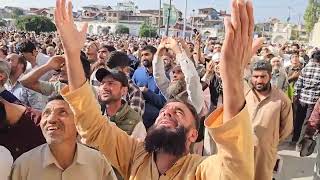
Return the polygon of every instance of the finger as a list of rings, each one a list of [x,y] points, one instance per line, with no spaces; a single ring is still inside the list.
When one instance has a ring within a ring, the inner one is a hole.
[[[241,32],[242,42],[245,48],[246,48],[247,44],[248,44],[248,40],[249,32],[248,33],[249,27],[249,23],[248,14],[246,6],[246,2],[245,4],[244,0],[238,0],[238,3],[240,16]]]
[[[252,37],[253,40],[254,28],[254,20],[253,5],[252,0],[248,0],[246,6],[248,16],[249,22],[249,31],[248,29],[249,35],[248,33],[249,37]]]
[[[88,27],[88,23],[86,22],[82,27],[81,32],[80,30],[82,37],[84,37],[85,39],[87,31]]]
[[[60,9],[61,7],[61,15],[63,20],[66,20],[67,19],[66,4],[66,0],[61,0],[60,7],[61,5]]]
[[[238,5],[237,0],[232,0],[232,5],[231,18],[231,22],[234,29],[237,30],[240,28],[241,28],[240,22],[240,18]]]
[[[235,33],[234,35],[234,31],[231,21],[232,20],[228,17],[227,16],[224,20],[225,30],[225,37],[222,49],[223,51],[227,51],[230,46],[231,48],[231,44],[233,44]]]
[[[73,15],[73,11],[72,10],[73,6],[72,5],[72,1],[70,0],[68,0],[67,8],[68,10],[68,15],[67,19],[68,21],[73,23],[74,22]]]
[[[61,15],[61,5],[60,7],[61,0],[57,0],[56,2],[56,6],[54,14],[55,13],[54,19],[55,19],[56,26],[57,25],[58,25],[62,22]]]

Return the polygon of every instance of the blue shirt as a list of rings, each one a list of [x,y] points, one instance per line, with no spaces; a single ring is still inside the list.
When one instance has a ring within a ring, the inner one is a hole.
[[[142,67],[137,68],[133,75],[132,79],[135,84],[139,87],[146,87],[153,92],[157,94],[160,94],[160,91],[156,84],[156,82],[153,75],[148,72],[146,68],[142,66]]]

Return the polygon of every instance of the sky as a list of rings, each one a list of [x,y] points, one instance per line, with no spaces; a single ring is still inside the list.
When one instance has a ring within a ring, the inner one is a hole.
[[[255,17],[257,22],[262,22],[267,20],[271,17],[275,17],[281,20],[286,21],[289,15],[289,6],[291,9],[291,21],[297,23],[303,23],[303,15],[308,2],[308,0],[253,0],[255,9]],[[229,13],[230,0],[188,0],[188,9],[187,16],[193,15],[192,10],[195,9],[197,13],[197,8],[213,7],[218,10],[227,10]],[[55,0],[0,0],[0,7],[9,6],[16,6],[24,8],[37,7],[49,7],[55,6]],[[120,0],[73,0],[73,4],[76,9],[81,8],[81,6],[93,4],[106,5],[114,5]],[[159,9],[159,0],[134,0],[139,8],[140,9]],[[186,0],[172,0],[172,4],[176,6],[179,9],[184,12],[184,9]],[[169,0],[162,0],[162,2],[169,2]]]

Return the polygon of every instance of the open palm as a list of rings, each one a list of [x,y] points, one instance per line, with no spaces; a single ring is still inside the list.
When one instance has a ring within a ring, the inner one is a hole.
[[[70,0],[68,2],[66,7],[66,0],[56,0],[55,18],[55,22],[57,29],[58,33],[60,34],[62,43],[64,47],[64,48],[69,50],[69,52],[80,52],[80,51],[84,45],[86,37],[87,26],[87,22],[80,31],[77,28],[74,23],[73,15],[72,10],[72,4]]]

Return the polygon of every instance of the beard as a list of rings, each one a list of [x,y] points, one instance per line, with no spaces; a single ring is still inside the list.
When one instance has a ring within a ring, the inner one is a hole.
[[[178,126],[174,131],[169,128],[163,126],[158,128],[157,127],[153,125],[148,131],[147,135],[145,139],[145,150],[150,153],[157,152],[161,152],[176,156],[182,156],[186,151],[186,136],[187,130],[186,128],[182,126]]]
[[[265,84],[256,84],[254,85],[254,89],[259,92],[263,92],[268,90],[270,86],[270,82],[269,82]]]
[[[143,66],[147,68],[148,68],[152,66],[152,62],[151,62],[148,60],[143,60]]]
[[[184,79],[182,80],[181,80],[170,82],[169,86],[167,90],[167,93],[170,98],[172,98],[184,91],[186,90],[186,83]]]

